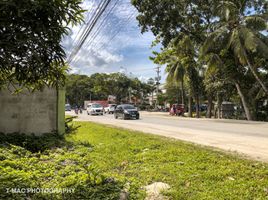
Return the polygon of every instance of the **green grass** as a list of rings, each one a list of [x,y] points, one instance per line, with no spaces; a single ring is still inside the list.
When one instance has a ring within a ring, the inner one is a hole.
[[[157,181],[168,183],[172,187],[166,194],[171,199],[179,200],[186,199],[203,200],[216,199],[239,199],[243,200],[250,199],[268,199],[268,164],[244,159],[218,151],[184,142],[148,134],[105,126],[87,122],[75,122],[76,125],[81,125],[77,133],[68,136],[66,140],[76,143],[85,144],[89,143],[93,146],[92,151],[88,152],[88,156],[94,166],[107,176],[111,176],[123,183],[130,183],[130,199],[143,199],[145,194],[141,187]]]
[[[51,134],[38,139],[32,136],[0,135],[0,199],[11,200],[27,199],[36,200],[42,199],[47,200],[75,200],[79,199],[100,200],[118,200],[121,189],[127,186],[130,194],[129,199],[135,200],[144,199],[146,194],[142,187],[157,181],[168,183],[172,188],[164,194],[170,199],[178,200],[189,199],[197,200],[222,199],[238,200],[257,199],[268,199],[268,164],[244,159],[217,150],[163,137],[86,122],[73,122],[74,128],[80,126],[76,133],[68,134],[64,138]],[[53,193],[6,193],[6,188],[69,188],[74,189],[74,193],[63,194]]]

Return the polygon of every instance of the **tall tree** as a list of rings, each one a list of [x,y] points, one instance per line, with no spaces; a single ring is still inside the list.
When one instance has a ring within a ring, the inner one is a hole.
[[[264,91],[268,96],[268,88],[265,84],[261,77],[258,67],[254,61],[254,55],[268,60],[268,45],[264,39],[266,37],[260,32],[266,30],[268,17],[267,13],[261,13],[247,16],[245,10],[246,4],[241,4],[240,0],[239,2],[228,1],[223,1],[216,7],[215,11],[220,18],[220,21],[216,24],[217,28],[214,32],[210,34],[202,47],[201,55],[204,55],[212,53],[221,54],[222,51],[227,50],[231,52],[239,63],[245,67],[248,67]],[[218,43],[224,44],[215,52],[215,46],[220,44]],[[223,39],[226,43],[222,43]]]

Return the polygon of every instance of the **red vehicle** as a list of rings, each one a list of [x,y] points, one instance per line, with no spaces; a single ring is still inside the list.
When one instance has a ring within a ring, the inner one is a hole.
[[[170,109],[170,110],[169,114],[172,115],[180,116],[184,114],[185,110],[184,108],[184,104],[173,104]]]

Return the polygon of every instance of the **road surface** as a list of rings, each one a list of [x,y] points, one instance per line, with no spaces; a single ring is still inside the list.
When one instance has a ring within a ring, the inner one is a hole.
[[[141,120],[130,120],[114,119],[113,115],[109,114],[102,116],[88,116],[85,111],[83,114],[79,114],[78,121],[90,121],[139,131],[173,138],[208,146],[214,147],[233,152],[239,153],[256,160],[259,160],[268,162],[268,122],[250,122],[239,120],[229,120],[207,119],[192,119],[173,116],[169,116],[168,113],[159,113],[141,112]],[[74,114],[74,112],[66,112],[66,114]]]

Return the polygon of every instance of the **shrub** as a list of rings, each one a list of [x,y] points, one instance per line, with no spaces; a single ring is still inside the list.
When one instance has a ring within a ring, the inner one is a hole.
[[[46,133],[40,136],[37,136],[33,134],[30,135],[17,133],[10,133],[8,134],[0,133],[0,144],[11,144],[22,147],[34,153],[39,151],[42,152],[48,149],[56,147],[60,147],[65,144],[66,144],[66,142],[63,135],[60,135],[56,133]]]
[[[67,134],[76,132],[76,130],[81,126],[74,126],[73,121],[73,119],[77,118],[77,116],[68,116],[70,117],[66,117],[65,120],[65,133]]]
[[[94,200],[107,199],[119,199],[119,195],[122,187],[122,184],[111,178],[103,176],[99,170],[91,165],[91,159],[82,152],[87,152],[89,148],[78,144],[75,148],[69,149],[56,148],[46,151],[46,153],[35,154],[19,146],[5,144],[0,146],[0,195],[0,199],[14,200],[21,199],[30,199],[34,200],[41,199],[64,199],[68,200],[83,199],[90,199]],[[31,192],[21,193],[7,192],[7,187],[10,191],[11,188],[16,188],[20,190],[30,188],[35,189],[40,188],[47,189],[69,189],[69,192],[61,193],[37,193]]]

